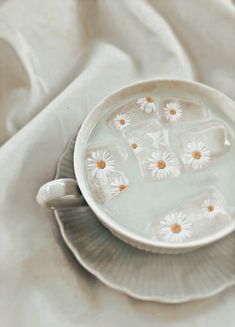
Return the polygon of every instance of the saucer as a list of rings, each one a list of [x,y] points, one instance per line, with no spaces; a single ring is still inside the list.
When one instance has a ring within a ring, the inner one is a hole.
[[[155,254],[137,249],[123,242],[117,238],[99,222],[88,205],[78,207],[69,207],[55,210],[55,214],[63,239],[81,265],[105,284],[113,288],[138,299],[150,301],[157,301],[167,303],[179,303],[212,296],[235,284],[235,267],[234,256],[235,232],[215,243],[189,253],[174,255]],[[75,178],[73,166],[73,153],[75,140],[73,139],[68,145],[58,164],[56,178]]]

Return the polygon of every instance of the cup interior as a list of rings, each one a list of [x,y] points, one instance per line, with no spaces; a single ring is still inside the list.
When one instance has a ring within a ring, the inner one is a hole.
[[[234,142],[235,120],[234,102],[226,96],[215,90],[198,83],[174,80],[153,80],[127,86],[107,97],[96,106],[88,116],[78,134],[74,154],[74,164],[76,177],[82,193],[89,205],[104,225],[117,235],[127,240],[154,247],[173,248],[188,248],[208,244],[232,232],[235,227],[234,213],[235,209],[233,195],[235,191],[234,179],[235,175],[235,147]]]

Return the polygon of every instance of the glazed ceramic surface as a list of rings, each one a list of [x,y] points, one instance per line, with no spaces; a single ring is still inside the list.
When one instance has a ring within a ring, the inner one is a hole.
[[[79,132],[75,146],[74,163],[75,174],[82,193],[91,208],[103,224],[124,241],[144,250],[162,253],[176,253],[190,251],[224,237],[233,231],[235,227],[234,213],[235,209],[234,197],[235,157],[234,134],[235,106],[233,101],[217,91],[198,83],[167,80],[157,80],[144,82],[126,87],[104,99],[88,116]]]
[[[123,242],[113,236],[98,220],[91,209],[86,205],[78,207],[70,207],[57,209],[55,213],[63,238],[79,262],[90,272],[107,285],[139,299],[153,301],[159,301],[169,303],[178,303],[196,299],[200,299],[211,296],[227,288],[235,283],[235,268],[234,257],[235,235],[234,233],[222,240],[213,244],[197,250],[191,253],[187,253],[178,255],[163,255],[149,253],[145,251],[139,250]],[[74,139],[68,146],[59,163],[57,170],[56,178],[67,178],[74,179],[73,159]]]

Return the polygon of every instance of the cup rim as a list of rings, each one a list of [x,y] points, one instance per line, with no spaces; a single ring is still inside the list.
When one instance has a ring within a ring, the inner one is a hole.
[[[84,121],[77,135],[74,150],[74,165],[75,175],[80,189],[86,201],[99,220],[110,230],[116,235],[131,242],[134,242],[143,246],[149,246],[153,248],[159,248],[168,250],[187,249],[204,246],[219,240],[233,232],[235,229],[235,220],[231,223],[217,232],[198,239],[180,243],[167,243],[163,241],[149,239],[131,231],[125,227],[120,225],[101,209],[92,197],[89,190],[89,187],[86,181],[83,156],[87,141],[95,124],[92,120],[93,115],[98,112],[101,108],[109,103],[112,98],[120,97],[122,94],[125,95],[129,92],[129,96],[134,94],[133,90],[148,85],[151,87],[155,88],[159,85],[163,85],[165,84],[171,86],[177,84],[185,87],[194,88],[196,87],[197,91],[213,100],[221,102],[226,101],[226,108],[228,113],[231,107],[235,108],[235,102],[223,93],[213,88],[199,82],[170,78],[172,79],[149,79],[125,85],[117,90],[111,93],[98,102],[96,106],[92,109]]]

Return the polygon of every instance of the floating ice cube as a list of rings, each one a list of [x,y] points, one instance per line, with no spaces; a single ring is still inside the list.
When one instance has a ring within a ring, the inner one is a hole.
[[[152,119],[148,121],[147,125],[145,120],[137,124],[133,125],[133,127],[124,132],[124,136],[127,142],[132,150],[136,156],[138,160],[139,166],[143,177],[148,180],[162,180],[170,177],[174,177],[179,175],[181,169],[180,164],[176,156],[171,147],[170,143],[168,130],[163,128],[157,119]]]
[[[120,106],[108,117],[107,122],[110,126],[118,131],[123,132],[129,129],[134,125],[142,121],[146,121],[146,125],[149,120],[153,118],[158,119],[158,112],[155,102],[149,102],[143,98],[136,100],[131,100]],[[155,101],[152,97],[148,96],[145,98],[150,99],[151,97],[151,101]]]
[[[161,97],[159,105],[159,113],[161,118],[165,123],[170,124],[174,124],[182,122],[193,122],[207,118],[207,111],[203,103],[198,100],[191,99],[178,97]]]
[[[121,170],[122,170],[124,162],[127,158],[127,154],[126,150],[118,145],[97,145],[91,148],[87,149],[86,156],[86,165],[88,174],[88,178],[91,189],[93,194],[95,198],[98,202],[103,202],[107,199],[109,194],[111,195],[111,183],[114,178],[122,176]]]
[[[114,197],[119,195],[125,191],[129,188],[129,180],[123,172],[115,171],[114,172],[104,179],[95,180],[90,177],[92,176],[89,176],[89,183],[94,197],[97,202],[102,203],[111,199]]]
[[[103,180],[99,180],[92,178],[89,174],[88,176],[88,180],[92,194],[94,198],[97,203],[104,203],[107,197],[106,192],[107,194],[106,189],[107,189],[108,181],[107,179]]]
[[[213,121],[205,123],[199,124],[194,128],[188,128],[176,133],[176,135],[178,150],[186,169],[193,170],[198,170],[203,169],[210,165],[213,162],[215,162],[226,153],[229,149],[231,145],[232,135],[230,130],[227,126],[223,124],[218,121]]]
[[[142,121],[136,124],[133,124],[133,126],[124,132],[124,137],[130,147],[133,151],[133,153],[137,156],[142,152],[148,151],[148,150],[153,148],[157,149],[160,147],[169,146],[169,138],[168,131],[163,128],[157,119],[151,119],[147,121]]]
[[[227,205],[223,196],[216,188],[209,188],[203,192],[190,196],[183,202],[182,201],[178,207],[174,208],[170,208],[169,212],[167,212],[160,216],[153,218],[150,227],[153,238],[157,239],[161,238],[169,242],[173,241],[174,242],[190,240],[196,239],[205,236],[210,235],[220,230],[232,221],[229,211],[227,209]]]
[[[109,179],[110,183],[110,196],[115,196],[119,195],[125,191],[127,191],[129,188],[129,184],[130,182],[128,178],[124,173],[120,172],[115,172],[117,173],[113,174],[111,178]]]
[[[192,222],[198,224],[199,220],[204,224],[207,219],[211,220],[216,218],[218,221],[218,217],[220,216],[228,215],[226,208],[225,200],[222,194],[215,188],[211,187],[204,191],[199,193],[192,198],[184,204],[184,210],[186,214],[191,216]]]
[[[181,172],[181,167],[176,155],[171,149],[170,147],[163,147],[161,146],[157,148],[149,148],[138,155],[138,160],[142,175],[146,180],[164,180],[169,178],[178,176]]]

